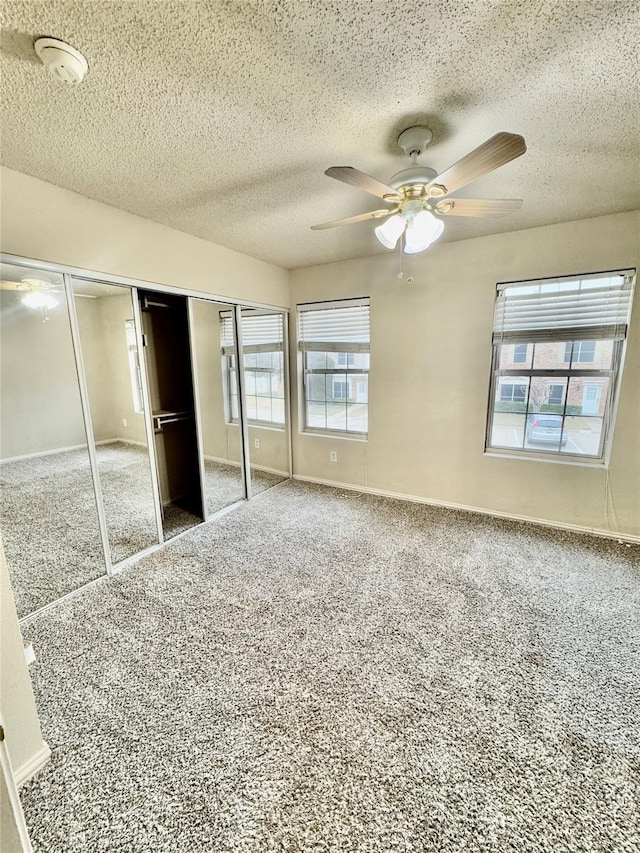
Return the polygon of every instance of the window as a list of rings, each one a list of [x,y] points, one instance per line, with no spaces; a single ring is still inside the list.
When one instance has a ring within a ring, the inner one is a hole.
[[[347,400],[349,397],[349,383],[345,380],[338,380],[334,378],[332,388],[332,398],[335,400]]]
[[[548,386],[548,390],[547,399],[549,404],[553,404],[562,405],[564,396],[564,385],[551,384]]]
[[[368,396],[370,355],[369,300],[365,298],[324,303],[298,305],[298,333],[304,400],[304,430],[366,435],[368,430]]]
[[[281,426],[285,423],[284,377],[284,322],[282,313],[246,309],[242,314],[242,336],[244,363],[245,395],[247,410],[248,423]],[[234,339],[233,313],[225,311],[221,315],[221,336],[228,417],[228,421],[234,423],[238,421],[237,372],[236,349]]]
[[[559,457],[574,457],[604,461],[612,431],[612,416],[630,314],[635,270],[629,270],[547,280],[500,284],[498,288],[494,319],[491,400],[485,448]]]
[[[134,412],[139,414],[143,412],[142,382],[140,368],[139,357],[136,337],[134,319],[125,320],[125,327],[128,356],[128,360]]]
[[[528,344],[516,344],[514,346],[513,363],[527,363]]]
[[[526,384],[515,384],[506,382],[500,384],[500,399],[502,402],[509,401],[524,402],[526,398],[527,387]]]
[[[572,343],[568,341],[565,345],[564,362],[566,363],[593,362],[595,357],[596,341],[577,341]]]
[[[337,355],[337,362],[338,366],[351,367],[355,367],[355,353],[338,352]]]

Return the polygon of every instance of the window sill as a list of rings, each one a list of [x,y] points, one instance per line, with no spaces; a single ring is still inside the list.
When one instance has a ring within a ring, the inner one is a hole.
[[[582,459],[574,456],[561,456],[554,454],[546,454],[543,452],[511,452],[494,448],[484,450],[484,456],[522,461],[527,462],[548,462],[546,463],[601,469],[606,469],[608,466],[608,461],[601,459],[586,458]]]
[[[345,440],[363,443],[368,443],[368,434],[349,433],[345,432],[326,430],[319,430],[305,429],[303,430],[299,430],[299,435],[318,437],[341,440]]]
[[[285,431],[285,425],[273,425],[266,422],[254,421],[248,420],[247,423],[248,427],[252,428],[256,428],[267,431],[281,432]],[[230,421],[225,423],[228,426],[239,427],[239,421]]]

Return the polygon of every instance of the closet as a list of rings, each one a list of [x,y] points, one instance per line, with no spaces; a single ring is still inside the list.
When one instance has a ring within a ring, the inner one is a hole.
[[[0,526],[19,616],[23,618],[125,566],[195,526],[210,520],[291,476],[287,311],[276,307],[244,304],[199,293],[1,255],[0,336]]]
[[[186,297],[141,290],[138,293],[142,323],[143,346],[154,435],[154,446],[164,534],[166,539],[204,520],[203,489],[201,477],[196,419],[188,310]]]

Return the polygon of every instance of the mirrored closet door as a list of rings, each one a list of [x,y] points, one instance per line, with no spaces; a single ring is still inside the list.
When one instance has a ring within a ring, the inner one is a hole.
[[[25,616],[106,573],[106,568],[87,442],[66,293],[62,275],[43,270],[3,263],[1,267],[0,313],[1,413],[0,452],[0,526],[19,616]]]
[[[251,493],[255,495],[291,477],[290,464],[288,404],[288,382],[286,338],[286,313],[271,309],[241,308],[241,332],[243,356],[245,401],[250,461]]]
[[[243,466],[242,433],[239,416],[239,399],[234,306],[201,299],[190,299],[191,332],[194,357],[194,375],[201,433],[205,518],[210,516],[245,497]]]
[[[73,278],[72,287],[82,353],[82,359],[89,401],[97,467],[112,564],[116,564],[159,542],[157,514],[145,415],[144,390],[136,325],[135,304],[131,287]]]
[[[141,553],[184,532],[242,500],[258,494],[291,476],[288,402],[287,315],[280,309],[243,306],[164,287],[114,279],[87,272],[6,256],[1,258],[0,327],[0,527],[19,614],[23,618],[117,568]]]

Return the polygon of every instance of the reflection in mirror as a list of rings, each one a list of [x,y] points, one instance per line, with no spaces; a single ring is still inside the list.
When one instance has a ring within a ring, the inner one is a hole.
[[[289,436],[287,418],[284,331],[284,316],[282,312],[258,309],[242,308],[242,342],[243,346],[245,391],[248,426],[252,495],[257,494],[290,477],[289,462]]]
[[[24,616],[95,579],[106,572],[77,375],[62,275],[3,263],[1,267],[0,312],[1,377],[0,516],[4,547],[19,616]]]
[[[162,505],[162,528],[165,539],[176,536],[204,520],[200,461],[196,421],[194,384],[192,374],[192,352],[187,297],[176,294],[137,290],[145,341],[144,360],[148,382],[160,500]]]
[[[94,435],[97,462],[112,563],[117,563],[158,542],[158,536],[151,469],[145,426],[142,389],[131,288],[72,278],[72,284]]]
[[[244,497],[241,432],[238,417],[238,385],[233,306],[191,298],[192,326],[204,463],[205,499],[205,518],[209,516]]]

